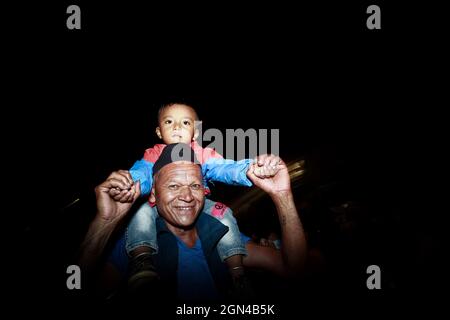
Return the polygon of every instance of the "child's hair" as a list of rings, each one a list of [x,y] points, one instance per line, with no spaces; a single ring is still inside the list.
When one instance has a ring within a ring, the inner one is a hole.
[[[192,107],[191,104],[181,100],[176,100],[178,101],[173,101],[166,103],[161,104],[158,110],[158,125],[160,121],[160,117],[162,113],[165,109],[174,105],[182,105],[186,106],[190,108],[194,111],[196,118],[193,120],[199,120],[199,118],[195,108]]]

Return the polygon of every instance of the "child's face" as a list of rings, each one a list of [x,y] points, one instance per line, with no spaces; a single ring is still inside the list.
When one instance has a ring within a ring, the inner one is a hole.
[[[160,115],[159,122],[159,127],[156,128],[156,132],[159,138],[161,138],[165,144],[180,143],[186,143],[188,144],[198,136],[198,132],[195,128],[194,123],[196,119],[196,113],[191,107],[179,104],[175,104],[164,109]]]

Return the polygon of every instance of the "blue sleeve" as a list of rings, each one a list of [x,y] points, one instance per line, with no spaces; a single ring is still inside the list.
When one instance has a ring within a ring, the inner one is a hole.
[[[128,271],[129,259],[126,251],[125,242],[125,232],[117,241],[112,248],[112,249],[108,257],[107,262],[111,263],[118,270],[122,277],[126,277],[128,273]]]
[[[221,182],[230,185],[252,186],[252,182],[248,179],[246,174],[249,167],[253,160],[247,159],[236,161],[228,159],[215,158],[211,158],[206,161],[202,166],[203,175],[206,181]]]
[[[141,186],[141,195],[149,195],[151,190],[153,181],[152,176],[153,163],[152,163],[143,159],[135,162],[131,169],[129,170],[132,177],[133,181],[137,182],[139,179]]]

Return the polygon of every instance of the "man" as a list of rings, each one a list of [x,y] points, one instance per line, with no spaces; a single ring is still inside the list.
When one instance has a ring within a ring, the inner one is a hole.
[[[155,164],[154,179],[151,200],[156,202],[160,218],[157,220],[160,251],[156,258],[155,265],[167,292],[177,292],[179,298],[193,300],[217,299],[227,290],[227,271],[217,254],[216,244],[229,229],[218,221],[202,212],[204,201],[203,179],[200,167],[196,163],[192,152],[183,152],[181,158],[176,159],[162,155],[160,163]],[[245,267],[260,268],[285,277],[297,276],[305,260],[306,250],[306,242],[302,226],[294,204],[287,167],[280,159],[275,175],[258,172],[258,162],[263,163],[268,156],[260,156],[248,173],[249,179],[270,196],[275,205],[280,222],[283,247],[279,250],[247,243],[248,254],[243,261]],[[96,188],[98,212],[88,231],[83,247],[81,262],[82,269],[91,272],[98,263],[108,241],[140,194],[140,183],[134,184],[128,171],[118,171],[111,174],[108,179]],[[123,236],[116,244],[112,254],[113,258],[109,259],[101,273],[108,278],[103,283],[107,285],[107,290],[112,290],[118,286],[122,277],[126,276],[127,258],[124,252]],[[111,196],[117,188],[120,197]],[[172,152],[169,148],[165,152]]]

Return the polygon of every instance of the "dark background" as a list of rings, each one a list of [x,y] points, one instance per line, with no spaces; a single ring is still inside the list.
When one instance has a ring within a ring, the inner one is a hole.
[[[364,225],[358,232],[364,236],[353,240],[351,249],[327,247],[330,264],[324,273],[316,273],[300,288],[289,287],[289,297],[317,312],[332,304],[339,314],[358,315],[358,307],[377,307],[380,314],[392,308],[401,314],[412,301],[428,302],[435,295],[441,279],[441,214],[433,206],[439,193],[430,179],[440,175],[434,158],[444,147],[439,139],[443,129],[434,107],[442,104],[438,98],[446,82],[436,80],[443,74],[444,43],[437,13],[441,10],[432,6],[378,2],[382,12],[382,30],[366,30],[366,7],[372,3],[263,4],[259,2],[243,3],[194,3],[136,4],[116,2],[92,3],[77,1],[81,8],[82,30],[67,30],[65,10],[70,3],[62,1],[56,4],[36,3],[13,8],[5,60],[10,68],[6,90],[9,96],[3,120],[15,124],[3,134],[8,150],[6,170],[13,174],[15,202],[10,228],[19,240],[10,265],[13,271],[11,295],[29,307],[23,310],[53,310],[59,302],[73,310],[81,298],[65,288],[66,268],[71,262],[89,221],[95,213],[93,190],[113,170],[129,168],[145,149],[158,142],[154,133],[157,108],[161,102],[184,99],[196,107],[205,128],[280,128],[280,156],[286,160],[305,159],[308,176],[304,184],[294,189],[299,203],[309,203],[303,217],[315,245],[317,228],[331,240],[333,224],[328,208],[353,200],[365,208]],[[365,266],[370,264],[382,265],[383,290],[376,292],[365,290]],[[243,190],[217,187],[222,201],[230,202]],[[243,221],[247,229],[257,228],[254,218]],[[348,261],[339,257],[340,251],[350,257]],[[268,218],[259,223],[268,226],[272,221]],[[335,271],[340,268],[348,271],[344,275]],[[76,199],[81,199],[76,204],[66,207]],[[439,306],[439,299],[430,301]]]

